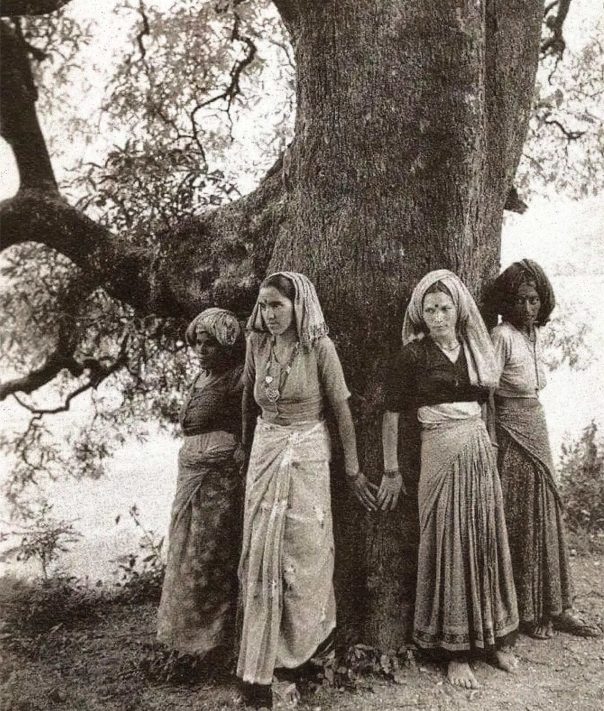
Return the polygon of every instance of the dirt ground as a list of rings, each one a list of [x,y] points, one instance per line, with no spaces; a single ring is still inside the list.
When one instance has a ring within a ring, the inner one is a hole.
[[[155,610],[151,605],[126,606],[122,604],[107,607],[99,618],[61,626],[36,638],[18,639],[0,632],[3,648],[0,660],[0,710],[9,711],[199,711],[237,708],[237,688],[231,679],[203,681],[193,685],[170,685],[153,682],[143,671],[154,636]],[[594,711],[604,709],[604,639],[587,640],[559,634],[550,642],[541,642],[521,636],[517,646],[520,668],[515,675],[506,674],[482,663],[477,664],[475,671],[482,685],[479,691],[456,690],[446,682],[441,665],[421,664],[404,670],[397,684],[380,679],[366,679],[358,691],[325,688],[302,699],[298,708],[311,711],[421,709],[470,709],[496,711],[540,709]],[[604,555],[591,555],[573,559],[578,608],[600,624],[604,624]],[[286,703],[278,700],[277,707],[286,708]]]

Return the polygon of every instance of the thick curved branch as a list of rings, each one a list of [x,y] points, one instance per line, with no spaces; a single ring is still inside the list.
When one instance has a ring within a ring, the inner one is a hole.
[[[157,235],[155,249],[134,245],[125,238],[117,236],[64,201],[59,195],[37,190],[22,190],[12,199],[0,204],[2,249],[28,241],[44,244],[66,256],[82,270],[88,283],[104,288],[110,295],[131,306],[141,314],[191,317],[204,308],[216,303],[244,312],[253,302],[254,289],[267,267],[278,226],[283,218],[284,208],[281,161],[277,162],[256,191],[230,204],[201,216],[187,219],[170,231]]]
[[[58,10],[70,3],[72,0],[0,0],[0,17],[32,16],[49,14]]]
[[[27,393],[28,394],[52,381],[62,370],[67,369],[75,375],[80,375],[83,370],[82,366],[74,359],[72,354],[64,353],[59,349],[47,357],[43,365],[39,368],[34,370],[22,377],[13,379],[0,384],[0,402],[12,394],[19,392]]]
[[[14,153],[20,177],[20,189],[40,188],[57,193],[57,184],[45,140],[39,123],[35,106],[37,92],[32,75],[28,53],[28,46],[21,36],[19,31],[4,21],[0,21],[0,60],[2,67],[0,90],[0,134],[10,145]]]

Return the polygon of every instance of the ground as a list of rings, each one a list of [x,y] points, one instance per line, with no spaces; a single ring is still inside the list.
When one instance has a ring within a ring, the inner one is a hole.
[[[230,678],[200,681],[191,685],[160,683],[149,675],[149,662],[157,658],[154,640],[155,606],[150,604],[126,604],[122,602],[98,606],[94,615],[52,626],[47,632],[32,635],[9,629],[5,623],[0,634],[3,647],[0,662],[0,710],[5,711],[156,711],[217,711],[237,708],[237,688]],[[454,689],[446,682],[442,666],[420,662],[404,668],[395,682],[377,678],[364,678],[356,691],[333,688],[324,688],[302,699],[299,708],[315,711],[417,709],[470,709],[496,711],[513,710],[534,711],[538,709],[594,711],[604,708],[604,643],[602,639],[582,639],[558,633],[552,641],[540,642],[521,636],[517,645],[520,667],[516,674],[508,675],[480,662],[475,669],[483,688],[476,691]],[[577,607],[602,626],[604,622],[604,554],[574,557],[573,566],[577,590]]]

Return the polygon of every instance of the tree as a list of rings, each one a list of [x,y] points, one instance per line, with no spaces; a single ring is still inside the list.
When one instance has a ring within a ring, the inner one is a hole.
[[[291,268],[308,274],[316,284],[351,386],[363,468],[377,479],[381,470],[379,423],[384,362],[397,341],[405,302],[417,280],[428,270],[445,266],[457,272],[479,298],[485,282],[497,272],[502,218],[526,135],[539,52],[543,8],[541,2],[404,2],[400,0],[273,0],[293,46],[297,100],[294,139],[251,194],[200,213],[208,177],[205,150],[199,139],[197,117],[205,100],[191,106],[186,130],[170,112],[146,50],[150,19],[141,2],[137,48],[119,77],[123,87],[145,85],[146,116],[163,126],[170,141],[174,139],[172,186],[188,185],[175,216],[169,199],[157,213],[142,208],[134,179],[123,200],[114,191],[112,204],[69,205],[59,190],[37,116],[28,42],[20,22],[2,22],[3,79],[2,135],[13,147],[21,178],[20,192],[0,207],[4,250],[20,250],[8,276],[22,274],[28,259],[44,259],[47,337],[20,350],[26,372],[1,385],[0,396],[29,392],[58,378],[66,379],[66,407],[79,389],[91,391],[120,371],[131,377],[130,405],[145,388],[145,364],[169,347],[178,352],[178,322],[217,302],[244,314],[252,305],[260,279],[269,271]],[[413,521],[408,512],[373,516],[349,515],[355,506],[338,471],[335,476],[334,502],[338,557],[337,589],[341,630],[385,649],[395,649],[405,640],[413,581]],[[241,47],[235,62],[225,50],[220,60],[231,67],[216,101],[229,110],[255,57],[250,4],[236,1],[215,4],[230,19],[230,39]],[[140,189],[154,186],[154,166],[167,155],[155,156],[151,146],[134,142],[112,153],[99,174],[109,176],[117,164],[135,178],[143,169],[150,175]],[[205,46],[193,40],[207,26],[206,5],[188,2],[188,35],[171,35],[201,53]],[[4,16],[51,11],[66,3],[1,0]],[[553,43],[544,50],[558,49],[568,0],[549,5]],[[188,172],[178,148],[182,139],[196,154]],[[40,438],[41,409],[31,406],[33,433]],[[21,440],[24,477],[36,474]],[[229,193],[222,176],[214,175],[219,192]],[[190,96],[207,95],[207,87],[199,86]],[[20,300],[13,306],[24,314],[29,308]]]

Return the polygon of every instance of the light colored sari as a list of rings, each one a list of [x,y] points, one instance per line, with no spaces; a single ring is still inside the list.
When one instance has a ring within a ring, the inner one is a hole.
[[[271,684],[274,667],[295,668],[308,660],[335,627],[335,601],[333,587],[334,548],[330,499],[330,440],[325,422],[312,422],[290,425],[270,424],[258,418],[247,477],[242,555],[239,570],[243,624],[237,674],[246,683]]]

